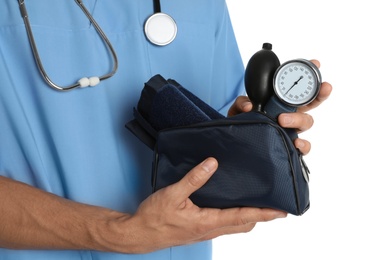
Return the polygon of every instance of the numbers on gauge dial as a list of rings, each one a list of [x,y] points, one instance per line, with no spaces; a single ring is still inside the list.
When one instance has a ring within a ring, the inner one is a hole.
[[[286,102],[294,105],[298,105],[306,103],[310,101],[316,93],[315,89],[317,84],[317,80],[316,76],[314,72],[310,67],[303,63],[293,62],[294,63],[287,64],[279,70],[278,74],[275,80],[275,90],[281,99]]]

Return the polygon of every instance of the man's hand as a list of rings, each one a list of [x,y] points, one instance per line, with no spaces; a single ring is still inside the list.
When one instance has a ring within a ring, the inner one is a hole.
[[[308,130],[314,125],[314,120],[312,116],[306,113],[307,112],[317,107],[327,99],[330,95],[332,91],[332,86],[326,82],[322,82],[319,93],[315,100],[309,104],[305,106],[299,107],[296,113],[286,113],[282,114],[278,117],[278,121],[281,126],[287,128],[293,128],[297,129],[297,132],[300,133]],[[304,154],[308,154],[310,152],[311,146],[310,142],[301,138],[297,138],[294,142],[295,146]],[[321,64],[316,60],[311,60],[319,69]]]
[[[213,158],[209,158],[195,167],[180,181],[156,192],[145,200],[134,215],[74,202],[37,189],[28,185],[5,178],[0,176],[0,194],[3,198],[0,204],[0,247],[16,249],[34,249],[93,250],[126,253],[145,253],[174,246],[184,245],[211,239],[226,234],[249,232],[257,222],[269,221],[276,218],[287,217],[285,212],[269,209],[247,208],[215,209],[209,208],[199,208],[189,199],[190,195],[204,185],[217,169],[217,161]]]
[[[152,195],[143,202],[134,216],[128,219],[129,229],[123,224],[124,238],[127,237],[137,236],[138,245],[132,248],[132,252],[143,253],[153,251],[164,248],[198,242],[215,238],[222,235],[235,233],[250,232],[257,222],[269,221],[277,218],[286,217],[287,213],[276,210],[253,208],[238,208],[224,209],[200,208],[191,202],[189,196],[204,185],[217,169],[217,161],[213,158],[209,158],[194,168],[179,182],[158,191]]]
[[[317,107],[327,99],[330,95],[332,91],[332,87],[328,82],[323,82],[320,87],[320,91],[316,99],[308,105],[298,108],[297,112],[293,113],[285,113],[281,114],[278,118],[278,123],[283,127],[288,128],[292,128],[297,129],[297,132],[300,133],[308,130],[314,125],[314,120],[312,116],[306,113],[310,110]],[[244,112],[248,112],[252,110],[252,104],[247,96],[239,96],[228,112],[228,116],[232,116]],[[311,146],[310,142],[301,138],[297,138],[294,143],[296,147],[304,154],[308,154],[310,152]],[[315,60],[310,60],[319,68],[320,66],[319,61]]]

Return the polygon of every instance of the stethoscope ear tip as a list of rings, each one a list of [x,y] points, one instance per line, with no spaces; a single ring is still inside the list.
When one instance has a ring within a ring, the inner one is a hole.
[[[95,76],[96,77],[89,77],[91,78],[84,77],[82,78],[78,81],[80,89],[81,88],[88,87],[92,87],[98,85],[100,82],[100,78]]]

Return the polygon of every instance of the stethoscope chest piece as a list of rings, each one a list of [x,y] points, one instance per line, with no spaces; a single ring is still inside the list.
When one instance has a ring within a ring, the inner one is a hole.
[[[154,44],[160,46],[164,46],[169,44],[175,39],[177,32],[177,26],[175,21],[172,17],[167,14],[160,12],[154,14],[147,19],[145,23],[144,30],[146,36],[149,41]]]

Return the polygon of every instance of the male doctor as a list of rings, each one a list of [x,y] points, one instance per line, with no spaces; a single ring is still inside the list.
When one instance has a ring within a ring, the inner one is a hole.
[[[221,113],[232,115],[251,110],[251,104],[244,94],[243,80],[244,70],[224,0],[161,0],[162,11],[171,15],[177,24],[177,35],[173,42],[164,47],[154,45],[146,39],[143,29],[146,19],[153,14],[153,0],[83,0],[84,5],[98,23],[110,41],[118,57],[119,66],[115,75],[96,86],[63,92],[50,88],[36,65],[17,0],[0,1],[0,249],[0,259],[79,260],[83,259],[174,260],[211,259],[211,239],[223,235],[250,231],[256,223],[285,217],[286,213],[271,209],[247,208],[235,208],[223,210],[197,207],[188,197],[206,182],[219,166],[215,158],[207,158],[189,172],[181,181],[151,195],[150,178],[151,152],[124,128],[124,124],[132,119],[132,109],[137,103],[143,85],[152,75],[159,74],[176,80]],[[24,0],[37,48],[45,71],[56,84],[66,86],[85,76],[106,74],[113,66],[113,59],[101,38],[74,0]],[[280,116],[279,121],[282,126],[293,128],[300,132],[307,130],[313,125],[313,118],[305,112],[317,106],[331,94],[331,84],[323,83],[317,101],[297,112]],[[298,138],[294,144],[306,155],[310,149],[310,142]]]

